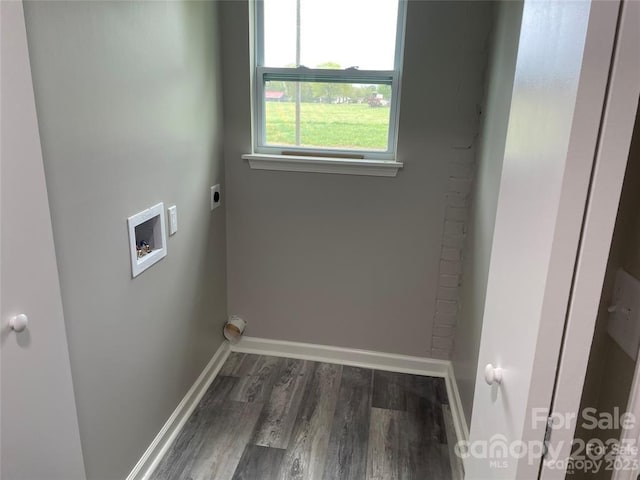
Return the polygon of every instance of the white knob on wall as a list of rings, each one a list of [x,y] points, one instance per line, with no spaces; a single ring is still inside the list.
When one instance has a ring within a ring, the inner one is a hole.
[[[491,364],[487,364],[485,368],[484,373],[485,381],[490,385],[497,384],[501,384],[503,376],[503,372],[501,368],[495,367]]]
[[[20,314],[10,319],[9,324],[12,329],[17,332],[21,332],[26,329],[28,322],[28,318],[26,314]]]

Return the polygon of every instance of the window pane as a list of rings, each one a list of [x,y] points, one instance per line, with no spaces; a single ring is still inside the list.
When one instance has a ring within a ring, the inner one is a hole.
[[[386,151],[388,147],[388,137],[390,116],[391,86],[382,84],[373,85],[315,82],[294,82],[266,81],[265,86],[265,126],[266,144],[270,146],[293,146]]]
[[[398,0],[300,0],[264,0],[264,66],[273,67],[290,67],[299,64],[311,68],[347,68],[355,66],[362,70],[394,70],[394,63],[398,6]],[[299,63],[296,56],[297,22],[297,7],[300,8],[300,38]]]

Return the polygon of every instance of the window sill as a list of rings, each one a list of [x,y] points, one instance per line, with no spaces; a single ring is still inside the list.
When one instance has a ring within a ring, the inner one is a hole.
[[[246,154],[241,157],[248,161],[251,169],[299,172],[306,172],[340,174],[354,175],[375,176],[395,177],[398,170],[403,167],[403,163],[391,160],[376,160],[368,159],[360,160],[340,158],[262,154]]]

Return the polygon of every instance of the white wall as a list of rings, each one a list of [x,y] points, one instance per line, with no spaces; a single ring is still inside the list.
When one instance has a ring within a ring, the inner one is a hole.
[[[589,407],[595,408],[600,412],[613,413],[616,406],[621,413],[626,410],[636,364],[609,335],[607,329],[609,315],[607,309],[611,305],[616,273],[620,267],[636,278],[640,280],[640,216],[638,212],[640,204],[640,108],[637,115],[629,157],[605,277],[581,400],[580,411]],[[586,442],[596,437],[604,441],[613,438],[618,439],[621,433],[619,429],[611,429],[594,431],[585,429],[578,421],[576,436]],[[572,479],[601,479],[610,478],[610,472],[603,470],[596,473],[578,471],[571,475]]]
[[[7,480],[84,480],[85,477],[61,296],[36,114],[22,1],[0,2],[0,109],[0,205],[0,283],[0,349],[1,359],[0,478]],[[8,324],[11,318],[20,313],[28,315],[28,327],[21,332],[14,332]]]
[[[396,178],[382,178],[252,170],[240,156],[251,151],[248,18],[247,3],[230,1],[222,3],[223,74],[228,223],[228,311],[248,320],[248,335],[418,355],[431,355],[444,224],[453,163],[468,168],[473,162],[488,36],[492,15],[492,4],[481,2],[410,1],[408,7],[398,157],[406,165]],[[453,327],[438,329],[440,354],[447,355],[453,339]]]
[[[455,342],[452,360],[466,420],[470,422],[486,291],[501,174],[505,148],[523,5],[521,1],[503,1],[496,4],[497,19],[493,35],[490,61],[486,82],[485,105],[477,156],[477,169],[469,225],[469,231],[466,243],[461,292],[461,307],[458,313]]]
[[[218,55],[217,5],[212,2],[135,2],[31,1],[24,4],[46,177],[50,202],[82,445],[88,479],[100,480],[125,478],[221,343],[221,328],[226,316],[225,269],[225,208],[209,212],[208,186],[223,180]],[[126,217],[161,201],[178,207],[179,231],[168,239],[168,256],[135,279],[131,278]]]

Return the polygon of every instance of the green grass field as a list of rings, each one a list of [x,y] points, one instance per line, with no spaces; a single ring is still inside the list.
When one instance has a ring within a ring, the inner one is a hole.
[[[309,147],[318,146],[351,149],[355,148],[362,149],[387,150],[387,143],[390,109],[386,107],[373,108],[366,104],[335,104],[301,103],[301,146]],[[266,137],[268,145],[295,145],[295,104],[291,102],[266,102]]]

